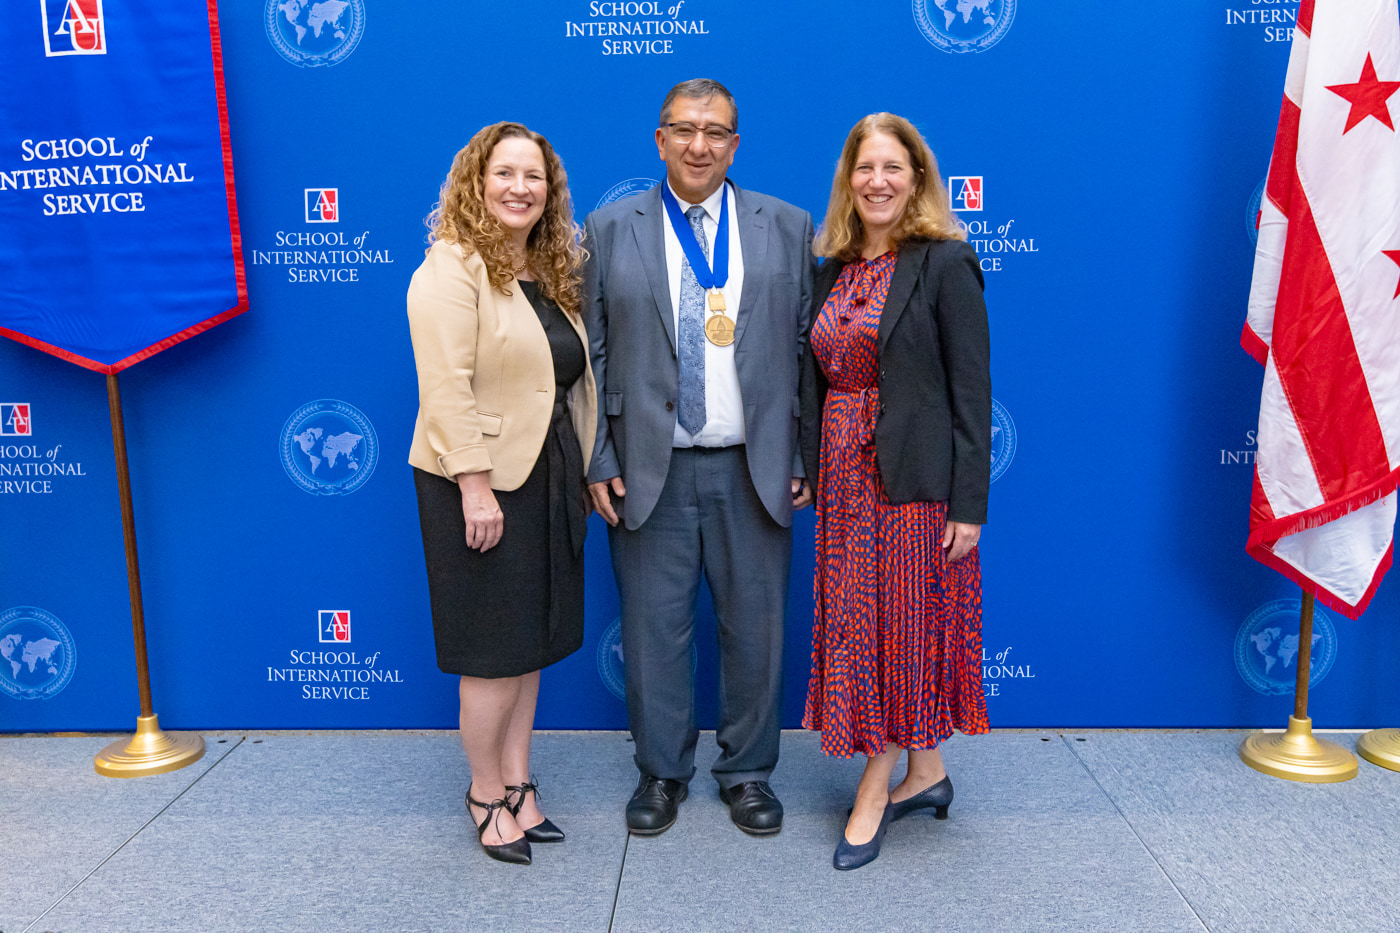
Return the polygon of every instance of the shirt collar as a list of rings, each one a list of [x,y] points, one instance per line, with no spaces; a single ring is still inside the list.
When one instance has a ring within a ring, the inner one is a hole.
[[[726,196],[729,185],[727,179],[708,197],[698,205],[703,208],[710,219],[718,224],[721,206],[721,198]],[[684,214],[689,208],[697,205],[682,199],[666,179],[665,183],[681,207]]]

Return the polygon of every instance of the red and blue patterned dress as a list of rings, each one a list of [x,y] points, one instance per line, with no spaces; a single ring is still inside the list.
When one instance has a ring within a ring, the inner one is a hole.
[[[934,748],[957,729],[968,734],[987,732],[988,723],[981,679],[981,581],[978,549],[953,564],[945,561],[941,545],[947,510],[946,502],[889,503],[877,465],[874,432],[879,407],[877,340],[879,321],[897,258],[891,251],[873,260],[853,262],[842,270],[811,332],[812,350],[830,385],[822,417],[822,449],[818,490],[813,654],[803,726],[822,732],[821,749],[830,756],[882,755],[887,742],[909,749]]]

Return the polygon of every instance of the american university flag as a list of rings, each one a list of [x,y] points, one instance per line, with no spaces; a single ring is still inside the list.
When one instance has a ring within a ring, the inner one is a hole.
[[[1400,442],[1400,142],[1391,108],[1400,84],[1400,21],[1395,0],[1301,0],[1275,143],[1260,213],[1258,242],[1242,346],[1265,366],[1247,552],[1315,594],[1319,601],[1354,619],[1363,612],[1392,559]]]

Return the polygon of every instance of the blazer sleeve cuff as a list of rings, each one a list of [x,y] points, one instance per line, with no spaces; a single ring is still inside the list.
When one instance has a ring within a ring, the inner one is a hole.
[[[438,464],[444,476],[452,478],[461,473],[473,473],[490,471],[493,467],[486,446],[478,444],[459,448],[438,457]]]

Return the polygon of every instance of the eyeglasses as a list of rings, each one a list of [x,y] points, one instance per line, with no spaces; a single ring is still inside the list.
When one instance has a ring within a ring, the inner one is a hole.
[[[723,148],[728,145],[735,131],[721,125],[713,124],[703,127],[698,127],[688,122],[676,122],[663,124],[670,132],[672,139],[683,145],[689,145],[696,137],[697,133],[702,134],[707,145],[713,148]]]

